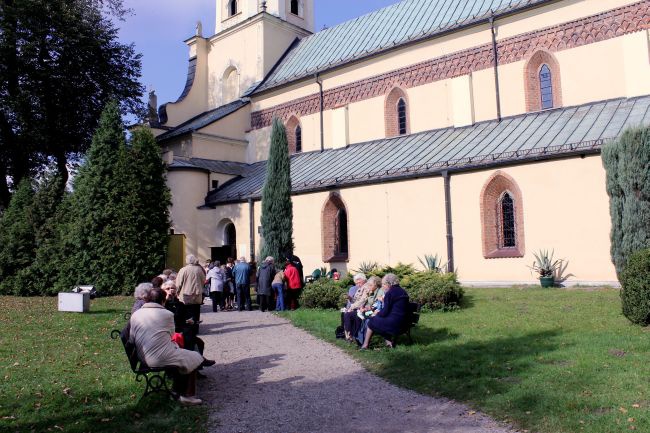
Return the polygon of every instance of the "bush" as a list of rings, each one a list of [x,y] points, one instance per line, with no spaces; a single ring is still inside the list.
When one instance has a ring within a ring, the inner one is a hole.
[[[307,308],[337,309],[345,305],[346,301],[347,289],[343,287],[335,281],[327,278],[322,278],[313,282],[307,284],[303,290],[300,299],[301,304]]]
[[[463,290],[458,282],[455,273],[440,273],[436,271],[425,271],[412,274],[401,280],[401,285],[409,294],[412,301],[421,304],[423,308],[433,310],[451,310],[459,308],[459,304],[463,296]]]
[[[631,322],[642,325],[646,325],[650,324],[650,249],[645,249],[636,252],[629,256],[627,264],[620,276],[622,288],[621,292],[622,308],[623,313]]]

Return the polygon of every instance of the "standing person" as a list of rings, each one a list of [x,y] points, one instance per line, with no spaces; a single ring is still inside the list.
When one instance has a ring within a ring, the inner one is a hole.
[[[274,257],[268,256],[257,271],[257,293],[258,303],[260,307],[260,311],[265,312],[270,307],[269,301],[272,291],[272,283],[275,272],[274,261]]]
[[[220,265],[219,261],[212,262],[212,268],[208,271],[207,276],[210,283],[210,297],[212,300],[212,311],[217,312],[219,306],[223,311],[223,295],[226,276]]]
[[[238,310],[243,312],[244,308],[249,311],[251,310],[250,287],[250,266],[246,261],[246,259],[242,256],[234,267],[233,270],[233,274],[236,286]]]
[[[286,256],[287,261],[291,263],[297,270],[299,275],[300,285],[300,289],[302,289],[303,288],[304,280],[303,265],[299,257],[291,253],[287,253]]]
[[[285,277],[287,281],[288,286],[287,295],[287,301],[291,310],[294,310],[299,307],[298,300],[299,295],[301,287],[301,283],[300,276],[298,270],[290,260],[286,265],[284,272]]]
[[[283,270],[279,270],[275,275],[272,282],[272,288],[275,293],[276,297],[276,305],[275,309],[278,311],[285,311],[284,300],[284,295],[285,275]]]
[[[234,267],[234,259],[228,256],[227,261],[225,268],[226,280],[226,289],[228,293],[226,297],[226,309],[231,310],[234,308],[236,289],[234,281],[234,276],[232,271]]]
[[[200,320],[200,309],[203,299],[203,288],[206,277],[204,269],[199,263],[198,259],[194,255],[190,254],[186,258],[187,265],[180,270],[175,281],[178,289],[178,298],[186,307],[190,316],[197,327]]]

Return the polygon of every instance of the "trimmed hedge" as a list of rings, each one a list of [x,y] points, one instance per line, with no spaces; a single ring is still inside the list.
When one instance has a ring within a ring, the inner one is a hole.
[[[650,324],[650,249],[644,249],[636,252],[629,256],[627,264],[620,275],[622,288],[621,292],[622,308],[623,314],[632,322],[644,326]]]
[[[300,297],[300,301],[303,306],[307,308],[338,309],[345,305],[346,301],[347,289],[343,287],[334,280],[326,278],[322,278],[313,282],[307,284],[303,290]]]
[[[460,308],[460,302],[463,296],[464,292],[454,273],[442,273],[431,271],[418,272],[404,278],[401,282],[402,287],[409,293],[411,301],[419,303],[424,309],[433,310],[452,310]]]

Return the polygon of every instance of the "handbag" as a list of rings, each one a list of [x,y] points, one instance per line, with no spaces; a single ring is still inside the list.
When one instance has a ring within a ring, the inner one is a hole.
[[[336,328],[335,333],[335,337],[338,339],[343,339],[345,338],[345,334],[343,326],[340,326],[340,325]]]

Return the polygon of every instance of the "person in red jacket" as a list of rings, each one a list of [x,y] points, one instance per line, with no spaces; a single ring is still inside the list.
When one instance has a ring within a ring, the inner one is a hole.
[[[287,293],[288,303],[291,310],[295,310],[298,306],[298,299],[301,287],[302,287],[300,276],[298,269],[290,262],[288,262],[285,267],[284,271],[287,282],[288,288]]]

